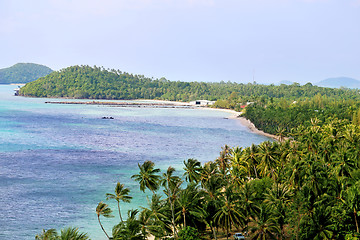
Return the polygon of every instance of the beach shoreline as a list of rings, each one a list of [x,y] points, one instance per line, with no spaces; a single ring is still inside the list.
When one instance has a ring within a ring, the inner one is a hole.
[[[212,108],[207,107],[203,109],[215,110],[229,113],[233,114],[228,118],[238,120],[241,124],[242,125],[246,127],[252,132],[256,134],[268,137],[278,141],[279,139],[279,137],[273,134],[270,134],[258,129],[252,122],[244,117],[241,116],[242,112],[238,112],[234,110],[229,109],[213,108]]]
[[[247,128],[252,132],[256,134],[271,138],[278,141],[279,137],[273,134],[270,134],[258,129],[251,121],[241,116],[242,112],[238,112],[234,110],[221,108],[213,108],[206,106],[199,106],[193,105],[188,102],[171,101],[163,100],[140,99],[132,100],[119,100],[121,101],[116,100],[108,101],[90,100],[86,102],[84,101],[79,101],[76,98],[75,101],[50,101],[44,102],[50,104],[84,104],[99,105],[103,105],[123,107],[134,107],[138,106],[147,107],[186,107],[196,109],[204,109],[209,110],[220,111],[225,112],[231,114],[228,119],[235,119],[239,121],[241,125],[245,126]],[[131,103],[127,101],[134,101]]]

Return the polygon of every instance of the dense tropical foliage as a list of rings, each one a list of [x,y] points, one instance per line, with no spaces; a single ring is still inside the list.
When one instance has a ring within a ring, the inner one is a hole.
[[[8,68],[6,68],[0,69],[0,84],[19,83],[27,83],[35,80],[41,77],[44,77],[54,71],[48,67],[42,65],[31,63],[18,63]]]
[[[151,235],[158,239],[228,239],[234,231],[246,233],[247,239],[355,239],[359,238],[360,182],[360,95],[358,90],[324,88],[313,86],[309,83],[302,86],[298,84],[276,86],[272,85],[225,83],[172,82],[165,79],[153,79],[98,67],[80,66],[73,66],[51,74],[26,85],[19,93],[25,96],[112,99],[130,99],[141,98],[186,101],[200,99],[217,100],[213,107],[229,108],[240,111],[259,128],[279,136],[279,142],[265,142],[245,148],[224,146],[218,158],[203,164],[192,158],[185,161],[181,174],[171,166],[163,173],[150,160],[138,165],[140,172],[131,177],[139,183],[140,190],[150,195],[148,206],[128,211],[126,220],[122,217],[120,204],[131,202],[130,190],[118,182],[113,193],[106,193],[106,200],[116,200],[120,221],[114,220],[114,227],[111,234],[105,231],[101,222],[101,217],[113,217],[111,208],[105,203],[101,201],[95,209],[100,227],[108,239],[145,239]],[[51,229],[38,235],[36,239],[59,239],[56,230]]]
[[[308,83],[302,86],[296,83],[289,85],[283,84],[279,86],[271,85],[261,85],[254,83],[249,84],[226,82],[214,83],[169,81],[164,78],[158,79],[148,78],[142,75],[135,75],[117,70],[86,66],[73,66],[50,74],[26,85],[20,91],[20,95],[40,97],[58,97],[100,99],[156,99],[165,100],[188,101],[199,99],[216,100],[214,107],[232,109],[244,112],[243,116],[250,120],[258,128],[272,134],[282,131],[284,135],[289,135],[291,129],[302,124],[310,127],[310,118],[317,118],[324,122],[328,116],[351,120],[356,124],[360,124],[360,95],[358,89],[337,89],[318,87]]]
[[[199,82],[192,82],[170,81],[164,78],[156,79],[146,77],[142,75],[135,75],[113,69],[105,69],[101,67],[79,66],[72,66],[53,73],[28,84],[20,90],[20,94],[25,96],[44,97],[61,97],[78,98],[101,99],[155,99],[185,101],[189,101],[198,99],[221,100],[216,104],[221,107],[232,108],[239,108],[242,103],[252,102],[258,100],[264,102],[282,98],[289,100],[303,98],[311,98],[318,94],[341,99],[344,98],[359,99],[357,90],[323,88],[310,85],[310,83],[303,86],[298,84],[277,86],[273,85],[261,85],[254,83],[242,84],[244,83],[222,82],[217,83]]]
[[[291,131],[292,139],[275,142],[266,141],[260,144],[244,148],[224,146],[217,159],[203,164],[194,159],[184,161],[184,176],[176,175],[177,171],[171,167],[162,175],[153,163],[148,161],[138,165],[140,173],[133,176],[139,182],[143,191],[150,190],[152,196],[148,206],[138,210],[129,211],[127,219],[114,226],[112,233],[114,239],[145,239],[152,234],[157,239],[188,239],[183,236],[189,236],[193,239],[228,239],[232,232],[246,232],[246,239],[355,239],[359,238],[360,184],[360,128],[346,120],[333,119],[321,124],[319,119],[312,119],[310,127],[300,126]],[[111,211],[105,203],[101,202],[95,212],[99,215],[110,215]],[[125,197],[131,193],[126,192]]]

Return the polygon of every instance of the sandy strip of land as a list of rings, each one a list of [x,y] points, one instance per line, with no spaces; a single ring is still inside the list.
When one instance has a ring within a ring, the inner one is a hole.
[[[249,120],[244,117],[241,117],[242,112],[237,112],[233,110],[227,109],[209,108],[205,108],[207,109],[220,111],[227,112],[232,114],[229,118],[233,119],[237,119],[243,125],[248,128],[251,132],[264,136],[277,140],[279,139],[278,136],[272,134],[266,133],[264,131],[257,129],[253,123]]]

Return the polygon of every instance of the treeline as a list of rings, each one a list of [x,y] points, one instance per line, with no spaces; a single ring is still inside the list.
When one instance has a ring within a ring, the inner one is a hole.
[[[54,71],[48,67],[42,65],[31,63],[17,63],[11,67],[2,69],[0,69],[0,84],[21,83],[27,83],[33,81],[50,73]]]
[[[302,85],[295,83],[291,85],[260,85],[255,83],[241,84],[243,83],[224,82],[214,83],[169,81],[164,78],[158,79],[148,78],[142,75],[135,75],[113,69],[105,69],[101,67],[79,66],[73,66],[50,74],[26,85],[20,91],[19,95],[37,97],[57,97],[95,99],[150,99],[183,101],[187,102],[200,99],[215,100],[213,107],[232,109],[243,112],[243,116],[253,122],[257,128],[269,133],[289,136],[291,129],[302,124],[309,127],[311,118],[318,118],[324,123],[328,117],[336,117],[340,119],[346,119],[356,124],[360,124],[360,95],[358,89],[338,89],[318,87],[309,83]]]
[[[131,177],[139,183],[140,190],[153,192],[149,206],[128,211],[127,219],[123,219],[120,206],[131,201],[130,190],[118,182],[113,193],[106,194],[107,200],[117,202],[115,225],[111,233],[105,232],[101,225],[101,217],[114,217],[107,203],[99,202],[96,211],[101,228],[109,239],[145,239],[152,234],[157,239],[208,239],[229,238],[230,233],[239,232],[246,234],[246,239],[340,239],[354,240],[359,238],[360,182],[360,128],[344,120],[333,120],[319,126],[319,120],[313,119],[309,127],[300,126],[292,131],[296,139],[277,142],[265,142],[245,148],[225,146],[216,160],[201,165],[195,158],[184,161],[184,176],[178,175],[174,168],[170,167],[162,174],[150,160],[139,165],[139,173]]]
[[[302,86],[298,84],[277,86],[271,85],[260,85],[255,83],[241,84],[243,83],[224,82],[214,83],[170,81],[164,78],[158,79],[148,78],[142,75],[135,75],[113,69],[105,69],[101,67],[79,66],[72,66],[53,73],[28,84],[20,90],[20,94],[24,96],[43,97],[61,97],[78,98],[101,99],[154,99],[184,101],[188,101],[200,99],[215,100],[225,101],[222,107],[233,108],[239,107],[240,103],[282,98],[288,99],[309,98],[319,94],[338,98],[342,97],[351,98],[358,98],[356,90],[334,89],[317,87],[310,84]],[[230,96],[232,103],[225,103]]]
[[[308,126],[312,125],[310,119],[315,118],[319,119],[322,123],[326,122],[328,118],[332,118],[345,119],[351,121],[355,124],[360,125],[360,102],[357,98],[353,99],[346,96],[342,97],[329,97],[325,95],[318,94],[311,98],[292,100],[288,100],[284,98],[276,99],[272,101],[264,102],[258,101],[247,106],[243,116],[249,119],[258,128],[268,133],[277,134],[283,134],[289,136],[291,132],[290,130],[300,125]]]

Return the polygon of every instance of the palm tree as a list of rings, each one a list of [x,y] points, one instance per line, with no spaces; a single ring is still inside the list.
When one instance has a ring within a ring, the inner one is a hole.
[[[201,164],[198,160],[190,158],[186,161],[184,161],[185,169],[184,167],[185,172],[184,175],[187,181],[189,182],[193,182],[197,183],[200,181],[201,173],[200,175],[201,169]]]
[[[346,190],[346,203],[351,210],[353,214],[354,218],[354,222],[356,227],[356,232],[359,233],[359,226],[358,219],[357,219],[360,209],[360,194],[358,190],[360,186],[360,181],[358,181]]]
[[[147,188],[153,192],[154,195],[156,191],[159,187],[159,182],[160,176],[156,174],[159,173],[161,169],[154,169],[155,164],[153,162],[149,161],[145,161],[142,165],[138,164],[139,170],[140,170],[139,174],[136,174],[131,177],[132,178],[139,182],[141,191],[145,192],[145,188]]]
[[[258,178],[258,173],[257,169],[258,161],[258,146],[254,144],[253,144],[249,147],[245,148],[242,152],[242,157],[241,155],[242,162],[246,162],[247,164],[246,168],[247,166],[248,174],[249,178],[253,176],[256,178]]]
[[[335,223],[331,217],[332,207],[330,206],[324,206],[327,204],[322,203],[313,209],[313,211],[306,221],[302,227],[303,234],[302,238],[305,239],[325,240],[336,239],[332,237],[334,237]]]
[[[216,234],[216,228],[218,224],[214,220],[214,216],[218,210],[219,206],[218,196],[221,194],[221,190],[223,189],[223,179],[218,175],[220,174],[212,174],[208,179],[208,180],[203,182],[202,187],[202,197],[204,196],[205,201],[204,206],[203,205],[206,214],[205,215],[205,220],[208,224],[212,233],[213,233],[214,238],[217,239]]]
[[[42,233],[35,236],[35,240],[56,240],[58,236],[56,229],[52,229],[46,230],[42,229]]]
[[[103,227],[100,220],[100,215],[101,215],[107,218],[114,217],[111,213],[112,213],[112,210],[108,207],[109,206],[101,201],[98,205],[96,209],[96,212],[99,224],[100,224],[101,228],[104,232],[106,236],[107,236],[109,240],[110,238]]]
[[[263,204],[258,212],[256,212],[250,228],[250,239],[263,240],[276,239],[276,235],[278,234],[280,230],[276,225],[276,219],[272,214],[268,205]]]
[[[202,206],[201,200],[200,197],[200,193],[198,189],[195,184],[191,184],[181,191],[180,192],[178,197],[177,200],[176,198],[179,209],[176,215],[177,215],[176,221],[177,220],[183,220],[183,227],[184,229],[187,225],[187,221],[191,220],[192,222],[201,221],[205,215],[204,211],[201,206]]]
[[[265,194],[265,199],[264,203],[268,204],[277,218],[277,222],[281,231],[280,239],[284,239],[285,230],[284,232],[285,220],[287,215],[287,211],[293,194],[291,192],[286,184],[274,183],[273,187],[269,190],[269,192]]]
[[[242,180],[246,177],[247,173],[250,179],[249,163],[242,158],[242,148],[240,147],[235,147],[230,150],[230,155],[229,157],[231,166],[230,171],[233,180],[240,186],[242,184]]]
[[[120,184],[118,181],[117,184],[115,188],[115,194],[106,193],[106,198],[107,200],[111,199],[115,199],[117,202],[118,206],[119,214],[121,221],[122,223],[123,221],[121,214],[120,205],[120,201],[129,203],[132,198],[132,197],[128,195],[130,191],[128,188],[124,188],[124,184]]]
[[[218,166],[220,173],[223,177],[224,178],[225,178],[227,174],[227,170],[229,169],[229,164],[230,148],[228,145],[224,145],[226,146],[222,147],[222,152],[221,150],[220,155],[215,161]]]
[[[278,136],[278,140],[281,142],[285,139],[286,129],[283,127],[278,126],[276,130],[277,136]]]
[[[250,221],[250,216],[252,216],[257,210],[258,212],[258,207],[256,203],[256,190],[251,186],[251,182],[247,182],[241,186],[238,191],[239,201],[239,205],[241,213],[245,216],[245,228],[246,232],[248,229],[248,225]]]
[[[144,232],[150,232],[153,236],[161,238],[166,236],[172,232],[170,227],[171,223],[168,216],[168,206],[166,205],[166,201],[162,200],[160,196],[155,193],[149,203],[149,208],[144,208],[140,215],[142,224],[144,228]]]
[[[138,214],[138,210],[129,210],[128,213],[128,217],[126,221],[124,222],[120,222],[118,225],[114,226],[112,233],[113,233],[113,239],[116,240],[145,240],[146,238],[142,232],[141,229],[141,221],[136,218],[137,214]]]
[[[232,187],[228,187],[222,194],[220,198],[221,204],[220,202],[221,207],[217,212],[214,217],[214,221],[216,222],[225,229],[227,238],[228,240],[229,231],[233,225],[238,226],[242,225],[244,221],[245,218],[239,210],[238,207],[236,196],[232,190]]]
[[[201,174],[201,186],[204,187],[208,181],[210,181],[211,178],[215,176],[220,176],[217,167],[216,163],[210,161],[206,163],[205,163],[202,169]]]
[[[260,163],[259,164],[260,173],[263,177],[266,176],[270,176],[274,179],[275,179],[277,175],[276,168],[278,167],[279,157],[277,150],[278,145],[276,144],[278,143],[272,143],[268,141],[265,141],[259,145],[259,151],[257,154],[259,158]]]
[[[69,227],[69,228],[62,229],[61,232],[60,236],[56,239],[61,240],[88,240],[89,238],[87,234],[85,233],[80,233],[78,228],[73,228]]]
[[[174,205],[176,197],[180,189],[180,187],[182,183],[181,179],[177,176],[172,175],[175,171],[175,169],[171,167],[167,168],[167,172],[163,174],[163,176],[161,180],[161,184],[165,189],[164,191],[168,198],[169,203],[172,217],[171,218],[172,223],[173,227],[173,232],[176,239],[177,235],[177,234],[175,222],[175,212]]]

